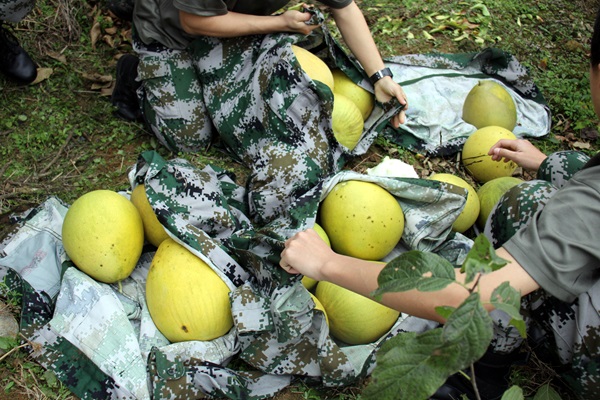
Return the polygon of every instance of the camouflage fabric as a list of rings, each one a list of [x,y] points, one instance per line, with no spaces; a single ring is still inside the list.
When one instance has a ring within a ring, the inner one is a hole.
[[[491,80],[503,86],[511,95],[516,105],[519,124],[512,131],[520,138],[545,136],[550,130],[551,121],[549,107],[524,66],[512,55],[498,48],[487,48],[477,53],[436,54],[414,54],[394,56],[386,59],[386,65],[393,71],[395,79],[403,88],[409,100],[406,123],[396,129],[387,125],[382,134],[391,141],[419,153],[435,156],[447,156],[460,151],[466,138],[477,129],[462,119],[462,108],[468,92],[481,80]]]
[[[35,5],[35,0],[0,0],[0,22],[6,21],[4,22],[18,23],[32,10]]]
[[[600,282],[587,292],[582,294],[571,304],[559,300],[540,289],[522,299],[522,310],[528,329],[528,341],[541,360],[553,365],[575,395],[582,399],[594,399],[600,397],[600,370],[598,366],[600,359],[600,318],[597,305],[600,301]],[[495,247],[499,247],[519,229],[529,223],[536,212],[540,211],[555,192],[589,161],[590,157],[579,152],[565,151],[551,154],[540,166],[537,177],[549,180],[536,180],[520,184],[510,189],[499,201],[492,211],[485,226],[485,234],[493,243]],[[508,327],[506,316],[501,312],[493,311],[496,321],[496,335],[493,343],[494,351],[502,353],[510,353],[519,348],[523,341],[515,330]]]
[[[255,226],[246,215],[246,188],[235,184],[227,172],[211,166],[200,169],[181,159],[166,161],[153,151],[142,154],[130,175],[132,187],[144,182],[149,200],[159,219],[171,236],[209,264],[230,287],[234,327],[230,332],[212,341],[169,343],[153,324],[145,304],[144,281],[155,249],[150,246],[144,252],[133,274],[117,286],[96,282],[73,266],[66,256],[59,237],[67,206],[53,197],[21,219],[17,230],[0,244],[0,274],[10,287],[23,295],[22,332],[32,344],[31,353],[42,365],[51,370],[80,398],[140,398],[181,399],[211,397],[259,399],[270,397],[298,378],[331,387],[346,385],[370,374],[375,364],[375,353],[384,340],[402,331],[425,331],[438,324],[402,314],[388,333],[374,343],[349,346],[330,337],[323,313],[318,311],[298,276],[288,274],[277,266],[285,238],[314,224],[319,203],[338,181],[359,179],[377,183],[395,195],[402,206],[406,217],[405,239],[395,251],[417,248],[439,252],[455,264],[460,263],[473,242],[451,232],[451,225],[464,205],[466,190],[439,182],[418,179],[373,177],[345,171],[323,180],[312,189],[292,201],[289,212],[263,226]],[[243,368],[236,367],[235,358],[244,361]]]

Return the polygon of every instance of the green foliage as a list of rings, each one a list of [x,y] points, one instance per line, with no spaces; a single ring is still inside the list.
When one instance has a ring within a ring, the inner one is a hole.
[[[398,398],[427,399],[444,383],[448,376],[463,370],[483,356],[493,337],[493,322],[477,291],[479,277],[504,266],[506,261],[498,257],[486,237],[480,234],[476,239],[461,269],[465,274],[465,282],[457,282],[454,268],[451,263],[436,254],[412,250],[402,254],[387,264],[378,277],[379,288],[372,294],[377,298],[387,293],[415,290],[431,292],[441,290],[451,285],[462,285],[468,297],[456,308],[442,306],[436,310],[447,320],[443,326],[423,333],[408,332],[399,334],[385,342],[377,355],[377,365],[373,372],[372,381],[362,394],[367,399],[394,399]],[[523,319],[519,314],[520,294],[505,282],[494,290],[491,299],[493,305],[509,314],[521,333],[525,334]],[[474,286],[468,286],[475,280]]]

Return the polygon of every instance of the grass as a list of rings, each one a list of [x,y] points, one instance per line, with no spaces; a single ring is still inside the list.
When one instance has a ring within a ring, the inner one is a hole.
[[[120,54],[130,52],[130,24],[110,16],[99,1],[38,0],[34,10],[14,29],[15,35],[38,63],[48,77],[39,83],[25,87],[16,86],[0,77],[0,160],[0,238],[10,229],[9,215],[32,208],[53,194],[69,204],[85,192],[96,189],[124,190],[130,186],[126,174],[142,150],[155,149],[165,157],[184,156],[199,165],[211,163],[230,169],[240,168],[213,148],[203,154],[172,154],[161,147],[139,125],[114,118],[108,96],[114,82],[116,60]],[[528,69],[552,110],[552,130],[547,137],[535,140],[535,144],[546,153],[564,149],[577,149],[593,155],[598,149],[598,120],[590,103],[587,53],[597,1],[561,0],[527,2],[516,0],[468,0],[452,2],[437,0],[358,0],[383,56],[436,52],[473,52],[489,46],[498,47],[513,54]],[[22,349],[0,360],[0,398],[68,398],[68,390],[34,363]],[[381,138],[365,156],[352,162],[351,167],[359,171],[374,164],[386,154],[411,162],[423,177],[433,172],[464,173],[455,158],[420,157]],[[325,391],[296,383],[279,398],[360,398],[360,386],[342,391]],[[542,378],[526,369],[517,371],[514,380],[531,383],[531,377],[536,376],[533,385],[555,380],[550,372]]]

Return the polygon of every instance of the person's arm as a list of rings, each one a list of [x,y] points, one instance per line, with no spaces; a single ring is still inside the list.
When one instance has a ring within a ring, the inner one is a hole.
[[[342,36],[346,44],[357,59],[369,77],[386,66],[374,41],[369,28],[361,11],[354,1],[348,5],[339,9],[332,8],[331,13]],[[396,83],[391,77],[384,77],[375,83],[375,93],[376,97],[380,102],[384,103],[390,100],[394,97],[402,104],[407,106],[407,101],[406,96],[401,86]],[[396,127],[405,122],[405,111],[403,110],[391,120],[392,125]]]
[[[280,266],[290,273],[299,273],[320,281],[328,281],[367,297],[378,287],[377,278],[384,265],[338,254],[332,251],[313,229],[308,229],[287,240],[285,244],[285,248],[282,252]],[[415,290],[385,294],[382,299],[382,303],[401,312],[426,319],[444,322],[442,318],[434,311],[437,306],[449,306],[458,307],[467,297],[469,293],[463,286],[456,284],[451,284],[442,290],[433,292],[422,292]],[[505,267],[481,277],[479,281],[479,292],[484,303],[488,303],[493,290],[505,281],[509,281],[512,286],[524,295],[536,290],[539,286],[511,256],[505,249],[499,248],[496,254],[510,262]],[[464,275],[457,271],[457,280],[464,281]],[[491,305],[485,304],[488,310],[492,309]]]
[[[527,140],[521,139],[502,139],[492,146],[488,153],[494,161],[499,161],[504,160],[504,162],[512,161],[523,168],[537,171],[542,163],[547,157],[545,154],[535,147],[532,143]]]
[[[286,32],[308,34],[313,30],[319,27],[319,25],[307,25],[305,22],[311,18],[311,13],[305,13],[295,10],[289,10],[281,14],[264,16],[243,14],[232,12],[227,12],[226,14],[215,16],[201,16],[181,11],[179,13],[181,26],[186,33],[196,36],[227,37],[236,37],[257,34],[266,34],[280,32]]]

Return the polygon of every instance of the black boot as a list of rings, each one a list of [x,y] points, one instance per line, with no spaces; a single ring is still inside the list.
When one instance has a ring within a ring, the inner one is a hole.
[[[20,84],[28,84],[34,81],[37,76],[37,66],[25,50],[20,46],[18,41],[15,36],[4,27],[0,21],[0,71],[10,79]]]
[[[509,386],[509,378],[511,366],[525,363],[529,354],[516,351],[512,354],[505,355],[494,353],[488,350],[481,359],[476,362],[474,366],[477,389],[481,398],[487,400],[499,400],[502,396]],[[444,385],[437,390],[430,400],[458,400],[463,398],[462,395],[471,400],[477,399],[473,386],[472,381],[468,379],[461,373],[456,373],[448,378]],[[468,369],[463,372],[470,376],[471,369]]]
[[[139,62],[139,58],[131,54],[125,54],[118,60],[116,68],[116,83],[111,98],[111,103],[117,107],[115,115],[126,120],[139,122],[142,121],[142,114],[137,94],[137,90],[140,86],[140,82],[136,81],[137,75],[137,69]]]
[[[133,17],[134,4],[134,0],[106,0],[106,6],[114,15],[123,20],[132,21]]]

